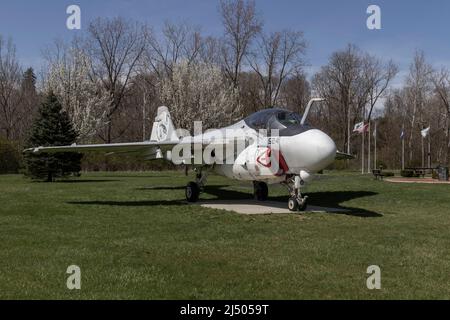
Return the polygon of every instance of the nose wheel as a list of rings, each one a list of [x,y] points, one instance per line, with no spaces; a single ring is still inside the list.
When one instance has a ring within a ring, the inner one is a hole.
[[[290,197],[288,201],[288,209],[293,212],[304,211],[306,210],[307,206],[307,201],[308,197],[306,196],[302,196],[301,191],[300,193],[300,188],[303,184],[299,176],[295,176],[294,178],[291,178],[285,182],[284,181],[284,185],[288,188],[290,195]]]
[[[294,212],[299,211],[305,211],[307,207],[307,195],[300,200],[296,197],[290,197],[288,201],[288,208],[289,210]]]

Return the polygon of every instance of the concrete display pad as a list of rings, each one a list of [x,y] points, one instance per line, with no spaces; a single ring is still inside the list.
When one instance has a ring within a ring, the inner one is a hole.
[[[198,202],[201,206],[214,209],[220,209],[229,211],[233,211],[238,213],[251,215],[254,214],[281,214],[292,213],[287,207],[287,202],[263,201],[263,202],[252,200],[212,200],[208,201],[202,201]],[[307,212],[347,212],[349,211],[341,208],[335,208],[323,207],[308,205],[306,211]]]

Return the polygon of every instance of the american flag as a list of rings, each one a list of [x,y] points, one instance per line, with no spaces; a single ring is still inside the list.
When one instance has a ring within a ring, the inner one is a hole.
[[[356,123],[354,127],[353,132],[363,133],[368,131],[368,125],[370,124],[366,123],[366,124],[363,122],[358,122],[360,123]]]

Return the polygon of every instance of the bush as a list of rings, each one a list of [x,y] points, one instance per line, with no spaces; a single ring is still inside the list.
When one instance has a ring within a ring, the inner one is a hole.
[[[18,151],[18,148],[12,143],[4,139],[0,139],[0,174],[18,173],[21,165],[21,155]]]
[[[386,177],[393,177],[395,174],[392,172],[383,172],[383,175]]]
[[[438,179],[439,178],[438,173],[436,169],[435,169],[433,170],[432,171],[432,179]]]
[[[413,170],[402,170],[400,173],[402,177],[406,177],[409,178],[413,177],[417,177],[419,176],[415,174]]]

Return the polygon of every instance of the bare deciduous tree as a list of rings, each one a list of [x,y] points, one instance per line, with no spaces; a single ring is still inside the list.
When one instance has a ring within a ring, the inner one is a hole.
[[[256,13],[255,2],[250,0],[221,0],[220,5],[220,11],[225,32],[223,41],[222,52],[224,68],[227,76],[236,89],[238,86],[239,76],[244,58],[248,51],[251,42],[261,30],[262,24]]]
[[[432,70],[430,65],[426,62],[424,53],[420,51],[416,51],[413,62],[410,66],[410,71],[408,76],[406,79],[406,89],[408,93],[409,103],[406,105],[408,109],[407,115],[409,118],[409,137],[408,141],[409,157],[409,162],[413,162],[413,141],[414,143],[413,135],[422,125],[422,121],[423,111],[428,100],[431,88],[430,79],[431,72]]]
[[[299,113],[303,113],[306,106],[311,96],[311,91],[310,84],[306,77],[306,74],[302,72],[296,73],[293,76],[289,77],[285,82],[282,87],[281,94],[281,105],[291,110]],[[309,123],[316,111],[321,109],[313,109],[308,117],[308,121]]]
[[[450,73],[448,69],[443,67],[439,71],[435,71],[432,77],[432,79],[434,86],[434,90],[440,102],[440,106],[442,111],[442,128],[444,133],[445,139],[445,143],[446,147],[444,152],[445,156],[444,161],[446,165],[449,165],[450,159]]]
[[[262,35],[257,47],[249,57],[248,62],[251,67],[258,76],[261,85],[263,90],[263,95],[260,102],[262,107],[266,107],[273,106],[277,104],[281,88],[286,79],[291,76],[301,73],[301,70],[304,64],[303,57],[305,52],[306,44],[303,37],[303,33],[286,30],[272,33],[269,35]]]
[[[328,112],[326,116],[328,120],[326,127],[337,136],[342,149],[350,153],[350,143],[351,127],[360,115],[361,107],[366,105],[367,99],[367,87],[364,83],[362,68],[362,56],[360,50],[353,45],[349,45],[346,50],[333,53],[328,64],[321,69],[313,78],[313,86],[318,95],[326,99],[326,104]]]
[[[130,80],[135,74],[139,62],[145,50],[148,36],[148,30],[144,25],[121,18],[104,19],[98,18],[89,25],[89,36],[86,40],[85,45],[85,49],[92,61],[91,65],[92,76],[100,82],[109,94],[111,98],[111,105],[107,115],[108,123],[105,135],[99,136],[106,142],[110,142],[116,137],[112,137],[113,115],[121,108],[123,99],[128,93]]]
[[[185,22],[177,23],[173,23],[166,21],[163,28],[161,39],[152,33],[148,40],[148,46],[145,55],[145,62],[148,71],[156,73],[157,77],[161,79],[172,74],[174,65],[181,61],[186,61],[190,64],[199,57],[202,47],[202,40],[199,27],[192,26]]]
[[[367,55],[364,60],[364,73],[366,77],[366,81],[368,86],[369,104],[369,112],[367,118],[369,122],[370,120],[375,106],[379,100],[383,95],[391,82],[398,73],[398,68],[391,59],[386,64],[382,60],[370,55]]]
[[[15,134],[14,129],[20,121],[20,113],[17,111],[20,104],[20,87],[22,75],[22,70],[16,57],[16,50],[11,38],[5,41],[0,35],[0,109],[1,115],[0,122],[0,126],[7,140],[15,139],[19,138]]]

